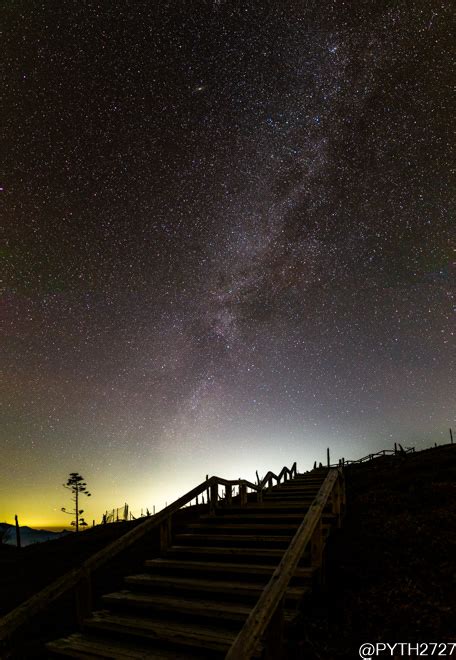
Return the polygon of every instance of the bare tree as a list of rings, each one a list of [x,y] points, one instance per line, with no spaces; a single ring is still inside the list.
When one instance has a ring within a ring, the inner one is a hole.
[[[79,509],[79,497],[83,494],[89,497],[91,494],[87,489],[87,485],[82,476],[75,472],[70,474],[66,484],[62,485],[71,491],[73,495],[74,508],[68,511],[63,506],[61,510],[66,513],[75,517],[75,519],[70,524],[75,527],[75,531],[78,532],[80,527],[87,527],[87,524],[81,514],[83,514],[83,509]]]

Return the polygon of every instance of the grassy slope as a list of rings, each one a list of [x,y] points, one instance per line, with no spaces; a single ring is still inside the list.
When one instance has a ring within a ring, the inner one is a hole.
[[[363,642],[434,641],[456,641],[454,618],[456,607],[456,445],[429,450],[404,457],[387,457],[363,465],[346,468],[348,510],[343,530],[336,534],[328,548],[328,584],[320,599],[316,598],[311,609],[302,617],[297,644],[297,657],[330,659],[358,657],[358,647]]]

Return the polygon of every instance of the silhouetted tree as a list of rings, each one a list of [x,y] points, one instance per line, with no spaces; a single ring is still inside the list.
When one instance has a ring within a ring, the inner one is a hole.
[[[74,515],[76,519],[71,522],[71,526],[75,526],[75,531],[79,532],[79,526],[86,528],[87,524],[81,514],[84,512],[83,509],[79,509],[79,497],[83,494],[87,496],[91,496],[91,493],[87,489],[87,485],[82,476],[75,472],[70,474],[66,484],[62,485],[71,491],[73,495],[74,507],[68,512],[65,507],[62,507],[62,511],[70,515]]]

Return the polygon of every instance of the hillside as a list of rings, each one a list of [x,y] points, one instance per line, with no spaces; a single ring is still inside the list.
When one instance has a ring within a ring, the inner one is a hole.
[[[25,547],[29,545],[57,539],[67,535],[69,532],[64,530],[60,532],[54,532],[46,530],[34,529],[27,526],[22,526],[18,529],[20,530],[21,546]],[[0,536],[2,540],[2,544],[16,546],[16,527],[7,523],[0,523]]]
[[[358,657],[358,646],[364,642],[406,642],[455,641],[454,613],[456,609],[456,445],[448,445],[401,457],[384,457],[362,465],[349,466],[346,470],[347,504],[348,509],[344,527],[332,540],[328,548],[328,583],[322,597],[314,599],[311,607],[302,618],[302,628],[307,634],[298,637],[293,657],[321,659]]]

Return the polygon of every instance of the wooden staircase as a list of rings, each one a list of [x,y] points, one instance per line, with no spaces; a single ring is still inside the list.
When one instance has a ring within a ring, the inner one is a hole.
[[[174,533],[161,557],[145,560],[143,572],[125,577],[123,590],[102,596],[102,609],[93,612],[83,623],[81,632],[47,643],[47,649],[53,657],[98,658],[134,658],[165,659],[225,658],[291,542],[320,490],[328,472],[324,469],[296,475],[293,479],[263,491],[262,502],[255,501],[254,493],[241,503],[240,497],[219,502],[213,509]],[[293,619],[303,599],[310,591],[320,569],[311,557],[312,547],[308,544],[286,589],[284,596],[284,616],[287,623]],[[332,506],[327,505],[320,518],[324,540],[332,527],[340,523],[340,510],[337,516]],[[264,642],[256,642],[252,657],[261,657]]]

